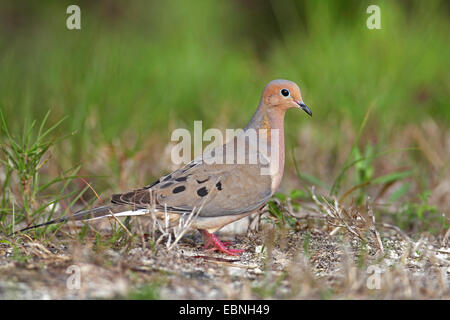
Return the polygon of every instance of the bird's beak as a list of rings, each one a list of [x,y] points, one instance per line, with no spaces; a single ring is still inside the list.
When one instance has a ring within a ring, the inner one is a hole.
[[[298,104],[299,108],[306,112],[309,116],[312,116],[312,113],[308,107],[301,101],[294,100]]]

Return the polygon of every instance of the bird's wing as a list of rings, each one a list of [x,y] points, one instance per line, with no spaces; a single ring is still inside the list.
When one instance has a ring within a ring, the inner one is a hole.
[[[226,164],[208,163],[208,154],[196,159],[185,166],[161,178],[154,183],[146,187],[126,193],[113,195],[112,200],[113,204],[127,204],[137,208],[146,208],[153,207],[157,209],[183,213],[202,208],[198,216],[210,217],[239,214],[255,210],[269,200],[272,194],[270,176],[261,174],[261,164],[236,164],[238,163]]]

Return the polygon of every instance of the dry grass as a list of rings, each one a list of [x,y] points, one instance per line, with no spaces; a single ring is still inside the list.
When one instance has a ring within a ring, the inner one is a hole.
[[[3,298],[16,294],[13,298],[96,298],[101,297],[114,298],[127,297],[138,289],[152,284],[160,299],[257,299],[264,298],[287,299],[354,299],[371,298],[394,299],[449,299],[450,251],[441,245],[443,238],[421,238],[417,241],[407,241],[394,232],[381,232],[385,253],[380,256],[377,248],[373,250],[364,244],[359,237],[350,232],[330,234],[327,230],[336,226],[325,224],[321,227],[308,225],[312,222],[303,220],[297,230],[276,228],[271,223],[263,223],[259,232],[252,231],[245,235],[237,236],[236,245],[247,250],[240,258],[231,258],[215,253],[204,254],[200,248],[200,238],[193,236],[184,237],[173,250],[167,250],[166,244],[160,242],[154,250],[145,249],[137,243],[127,250],[107,248],[100,250],[93,244],[94,238],[86,239],[86,243],[81,246],[76,241],[58,240],[46,245],[23,237],[21,244],[1,244],[0,255],[0,264],[2,271],[1,287],[5,288]],[[66,289],[67,268],[72,265],[79,266],[81,271],[81,288],[77,290]],[[374,278],[374,270],[380,274],[379,280]],[[24,261],[19,257],[27,257]]]

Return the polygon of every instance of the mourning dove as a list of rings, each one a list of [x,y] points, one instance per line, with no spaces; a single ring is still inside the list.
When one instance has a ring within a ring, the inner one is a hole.
[[[273,80],[265,87],[257,109],[247,126],[230,141],[203,154],[184,166],[162,177],[150,185],[133,191],[112,196],[111,204],[79,212],[38,225],[26,228],[21,231],[46,225],[73,220],[83,220],[111,216],[125,216],[149,214],[150,211],[160,213],[152,216],[163,217],[168,215],[171,222],[175,222],[182,216],[196,212],[196,217],[192,220],[190,227],[199,230],[205,241],[205,249],[211,248],[230,255],[237,255],[244,250],[230,249],[215,236],[214,232],[226,225],[249,215],[265,205],[276,191],[280,184],[283,175],[285,158],[284,133],[284,115],[289,108],[299,108],[311,116],[311,111],[303,102],[299,87],[293,82],[286,80]]]

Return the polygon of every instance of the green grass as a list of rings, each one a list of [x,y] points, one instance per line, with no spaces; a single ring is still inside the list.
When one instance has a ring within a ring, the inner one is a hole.
[[[159,287],[153,284],[149,284],[151,285],[146,285],[145,287],[137,289],[131,293],[129,294],[128,299],[135,300],[156,300],[160,299],[159,292]]]
[[[65,6],[54,4],[35,8],[30,23],[9,36],[12,40],[8,46],[2,46],[0,87],[1,104],[7,116],[29,114],[35,118],[44,115],[50,107],[55,110],[52,116],[54,120],[69,116],[62,129],[77,132],[75,140],[82,144],[91,142],[92,132],[100,140],[110,141],[125,131],[133,131],[143,135],[166,129],[172,118],[179,125],[192,126],[193,119],[204,119],[207,125],[215,124],[214,118],[224,107],[233,117],[232,124],[243,126],[253,111],[263,85],[271,79],[281,77],[298,81],[303,89],[304,98],[314,111],[314,120],[327,121],[349,117],[355,125],[360,123],[369,105],[375,104],[374,114],[389,125],[421,119],[425,113],[449,120],[446,95],[449,83],[447,68],[449,48],[447,36],[448,21],[441,4],[425,5],[419,1],[412,2],[410,14],[397,3],[381,3],[383,30],[372,31],[365,28],[365,4],[353,2],[351,18],[343,22],[344,9],[334,2],[306,2],[303,7],[305,20],[294,19],[296,12],[286,13],[272,22],[281,28],[280,36],[272,36],[263,53],[252,46],[252,42],[231,27],[221,24],[230,19],[240,24],[252,22],[242,20],[243,10],[226,2],[219,5],[204,0],[189,5],[180,0],[174,4],[155,4],[140,2],[131,7],[121,6],[117,9],[124,11],[112,22],[100,6],[82,6],[82,31],[69,31],[64,28],[64,14],[56,14]],[[287,126],[291,133],[297,132],[295,124],[307,120],[294,115]],[[422,89],[428,98],[419,100]],[[284,26],[283,18],[293,25]],[[10,39],[4,34],[2,43]],[[167,24],[175,20],[181,23]],[[178,10],[171,10],[175,4]]]
[[[0,162],[5,170],[5,177],[1,187],[0,228],[3,233],[10,233],[15,231],[15,225],[25,220],[29,224],[43,216],[49,221],[52,217],[59,202],[67,198],[74,197],[70,204],[68,210],[79,199],[86,189],[79,191],[66,192],[68,185],[76,176],[79,166],[62,171],[55,177],[47,177],[41,180],[41,169],[49,160],[47,156],[49,148],[61,139],[49,137],[62,120],[47,129],[46,124],[50,112],[48,112],[37,129],[37,122],[25,123],[21,136],[17,138],[10,133],[6,120],[0,111],[2,139],[0,147],[3,157]]]

